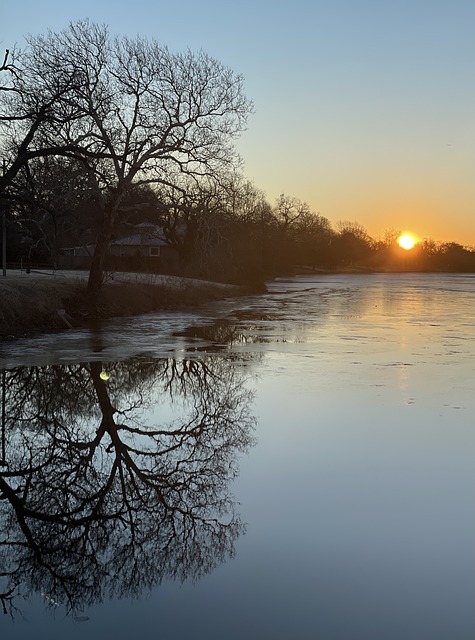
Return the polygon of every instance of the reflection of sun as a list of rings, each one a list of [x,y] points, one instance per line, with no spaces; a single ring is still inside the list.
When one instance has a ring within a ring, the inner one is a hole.
[[[405,233],[400,236],[399,237],[397,241],[400,247],[406,250],[409,250],[413,248],[415,244],[415,240],[413,236],[409,234]]]

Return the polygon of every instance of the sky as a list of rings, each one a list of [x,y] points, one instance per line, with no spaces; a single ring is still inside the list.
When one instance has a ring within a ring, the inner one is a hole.
[[[389,228],[411,232],[420,240],[426,238],[475,246],[475,1],[469,0],[182,0],[176,3],[165,0],[83,0],[79,3],[48,0],[25,0],[0,4],[0,49],[24,45],[24,35],[62,30],[72,21],[86,18],[109,27],[112,34],[153,37],[174,51],[202,49],[244,77],[246,95],[254,102],[254,111],[237,145],[244,162],[244,173],[273,205],[281,193],[307,202],[312,210],[328,218],[333,225],[340,221],[357,221],[374,238],[381,238]]]

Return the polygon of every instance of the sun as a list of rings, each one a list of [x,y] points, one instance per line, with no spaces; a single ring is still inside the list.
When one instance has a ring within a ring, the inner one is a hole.
[[[415,246],[416,242],[413,236],[407,233],[405,233],[400,236],[399,237],[397,241],[400,247],[406,250],[410,250],[411,249]]]

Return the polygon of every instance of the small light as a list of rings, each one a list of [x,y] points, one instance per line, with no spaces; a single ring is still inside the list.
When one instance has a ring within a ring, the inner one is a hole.
[[[100,378],[105,381],[109,380],[110,376],[105,370],[102,370],[100,374]]]

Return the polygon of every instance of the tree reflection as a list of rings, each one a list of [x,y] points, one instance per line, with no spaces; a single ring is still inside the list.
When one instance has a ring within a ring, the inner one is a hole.
[[[202,345],[194,348],[198,351],[220,351],[227,347],[235,345],[267,343],[268,339],[259,334],[263,327],[257,323],[257,319],[252,319],[255,321],[245,323],[233,321],[226,318],[217,320],[211,324],[198,325],[194,324],[187,328],[174,334],[176,336],[183,336],[190,339],[206,343]]]
[[[245,528],[235,510],[228,483],[237,474],[237,454],[247,450],[253,443],[254,418],[250,408],[252,397],[240,368],[228,358],[209,358],[201,360],[134,360],[108,365],[106,376],[99,361],[81,365],[22,368],[7,371],[3,377],[5,464],[0,470],[0,599],[4,613],[15,611],[16,599],[38,591],[50,605],[64,604],[69,613],[109,597],[136,596],[167,578],[197,579],[233,554],[235,541]],[[157,418],[156,414],[165,395],[173,408],[173,419]]]

